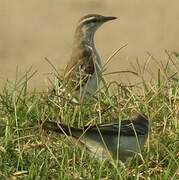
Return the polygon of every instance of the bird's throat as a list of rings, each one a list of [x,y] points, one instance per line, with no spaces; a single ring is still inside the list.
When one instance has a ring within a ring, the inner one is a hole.
[[[74,42],[77,43],[77,41],[79,45],[82,44],[86,44],[86,45],[94,47],[94,36],[95,32],[93,31],[92,31],[82,28],[78,29],[77,29],[75,33],[75,38]]]

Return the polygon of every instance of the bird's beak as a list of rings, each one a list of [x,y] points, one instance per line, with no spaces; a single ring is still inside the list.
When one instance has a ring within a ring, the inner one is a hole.
[[[117,17],[112,16],[108,16],[104,18],[104,22],[105,22],[117,19]]]

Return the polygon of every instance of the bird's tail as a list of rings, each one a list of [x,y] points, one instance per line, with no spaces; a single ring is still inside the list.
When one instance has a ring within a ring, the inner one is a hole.
[[[59,123],[52,121],[46,120],[46,121],[42,123],[42,128],[44,129],[53,131],[58,133],[68,135],[66,136],[71,136],[76,138],[80,137],[80,136],[82,133],[83,132],[82,129],[71,127],[67,125]]]

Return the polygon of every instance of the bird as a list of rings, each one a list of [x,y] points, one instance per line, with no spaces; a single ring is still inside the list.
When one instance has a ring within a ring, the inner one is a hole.
[[[117,17],[111,16],[104,16],[97,14],[88,14],[80,19],[77,24],[76,30],[74,35],[74,39],[72,47],[72,52],[71,57],[64,71],[64,80],[68,83],[65,83],[71,86],[72,86],[75,91],[80,92],[80,97],[88,96],[89,94],[93,94],[98,88],[100,83],[101,77],[102,66],[101,59],[95,47],[94,38],[95,33],[98,28],[103,24],[106,22],[117,19]]]
[[[111,159],[111,158],[115,160],[119,161],[125,164],[128,160],[130,158],[134,155],[140,153],[145,144],[148,137],[149,129],[149,122],[148,118],[144,115],[139,114],[135,117],[132,117],[126,120],[122,120],[117,123],[106,123],[98,124],[90,126],[85,126],[83,129],[81,128],[72,127],[68,125],[49,120],[44,121],[42,124],[42,128],[45,130],[50,130],[64,135],[69,136],[76,140],[77,144],[81,147],[85,147],[90,154],[94,155],[94,157],[100,160]]]

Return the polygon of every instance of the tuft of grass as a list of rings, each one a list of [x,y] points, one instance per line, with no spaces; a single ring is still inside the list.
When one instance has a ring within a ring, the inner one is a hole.
[[[0,95],[0,179],[149,179],[179,179],[179,81],[178,59],[175,61],[170,53],[166,51],[168,58],[167,64],[161,63],[149,54],[151,61],[155,62],[156,67],[158,67],[157,78],[147,82],[145,79],[148,61],[142,66],[137,62],[133,72],[131,72],[141,80],[135,85],[128,85],[123,83],[113,82],[106,83],[103,79],[103,87],[93,97],[86,99],[83,104],[73,101],[74,97],[70,96],[68,90],[62,80],[58,79],[58,83],[52,87],[56,90],[45,93],[41,93],[34,91],[28,93],[28,80],[33,76],[35,72],[28,71],[23,77],[17,78],[15,82],[7,82],[1,90]],[[117,122],[121,119],[125,119],[132,116],[136,112],[143,113],[149,117],[150,121],[150,132],[148,141],[142,153],[142,159],[138,156],[131,159],[126,167],[121,167],[120,164],[112,164],[107,161],[101,162],[90,156],[85,149],[79,149],[70,138],[52,133],[48,134],[42,131],[40,125],[40,121],[46,118],[69,124],[73,126],[80,127],[90,123],[109,122]],[[125,71],[127,77],[128,71]]]

